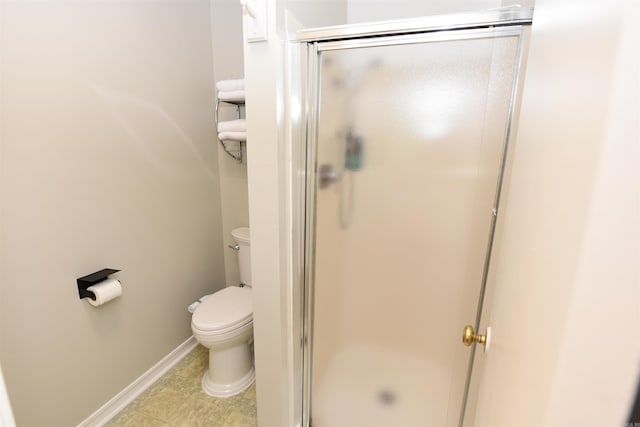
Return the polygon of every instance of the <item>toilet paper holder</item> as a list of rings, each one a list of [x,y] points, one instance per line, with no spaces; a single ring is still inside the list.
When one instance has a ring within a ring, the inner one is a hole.
[[[120,271],[115,269],[104,269],[99,271],[82,277],[77,279],[77,283],[79,295],[80,299],[89,298],[95,301],[96,297],[95,294],[87,289],[87,288],[100,282],[106,279],[110,275]]]

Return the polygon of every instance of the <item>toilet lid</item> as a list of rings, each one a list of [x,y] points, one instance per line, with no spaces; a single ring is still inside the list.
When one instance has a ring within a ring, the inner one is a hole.
[[[244,287],[231,286],[223,289],[213,294],[207,298],[198,306],[193,314],[192,321],[193,325],[198,329],[204,331],[212,331],[226,329],[232,326],[236,325],[240,326],[249,322],[252,318],[252,298],[250,288]]]

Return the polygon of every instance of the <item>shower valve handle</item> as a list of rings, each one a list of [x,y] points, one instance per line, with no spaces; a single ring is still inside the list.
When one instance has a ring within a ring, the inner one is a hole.
[[[326,188],[333,183],[340,180],[340,174],[335,170],[331,164],[324,164],[319,166],[318,173],[318,188],[322,189]]]
[[[229,248],[235,251],[239,251],[240,250],[240,246],[237,244],[235,245],[228,245],[228,249]]]

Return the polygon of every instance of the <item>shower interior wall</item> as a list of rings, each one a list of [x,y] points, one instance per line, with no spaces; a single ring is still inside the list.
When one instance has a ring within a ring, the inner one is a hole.
[[[17,425],[77,425],[192,335],[187,304],[236,280],[231,267],[225,276],[225,249],[231,227],[247,225],[246,166],[229,162],[219,154],[214,122],[215,78],[236,78],[242,73],[241,10],[235,1],[191,0],[162,2],[0,2],[0,46],[2,50],[2,72],[0,76],[0,228],[0,360]],[[123,296],[99,308],[78,299],[76,278],[106,267],[120,269]]]

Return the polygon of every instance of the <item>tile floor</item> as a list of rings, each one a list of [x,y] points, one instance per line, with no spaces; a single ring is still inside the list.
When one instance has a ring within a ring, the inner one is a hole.
[[[199,345],[155,383],[108,423],[105,427],[179,427],[257,427],[255,384],[241,394],[227,398],[216,398],[206,395],[202,390],[200,383],[208,364],[208,356],[207,349]]]

